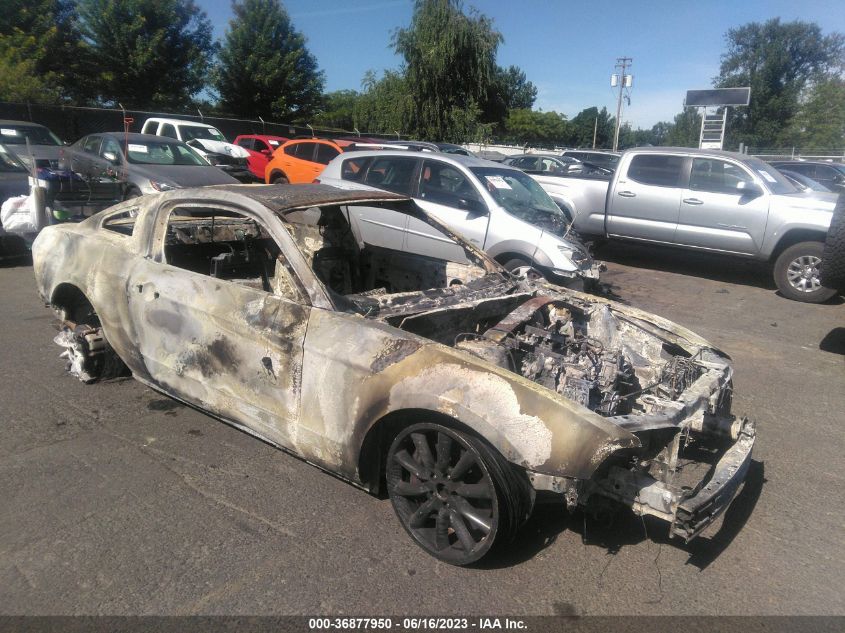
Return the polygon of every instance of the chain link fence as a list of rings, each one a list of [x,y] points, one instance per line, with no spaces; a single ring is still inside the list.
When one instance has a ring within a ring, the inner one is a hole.
[[[792,148],[748,148],[746,153],[765,160],[802,160],[823,161],[840,162],[845,163],[845,148],[839,149],[824,149],[802,148],[790,147]]]
[[[327,128],[316,128],[295,124],[217,116],[202,116],[200,112],[191,114],[183,113],[154,112],[139,110],[123,110],[119,108],[103,108],[0,102],[0,119],[28,121],[44,125],[64,141],[73,142],[89,134],[107,132],[122,132],[124,128],[124,117],[132,118],[129,132],[139,132],[145,120],[151,117],[163,117],[200,122],[217,127],[230,141],[240,134],[265,134],[289,138],[317,136],[327,138],[362,136],[396,141],[398,136],[375,133],[359,133]]]

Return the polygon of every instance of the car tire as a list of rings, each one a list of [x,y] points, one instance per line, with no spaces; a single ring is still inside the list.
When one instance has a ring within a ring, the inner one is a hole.
[[[289,179],[283,174],[274,175],[271,181],[271,184],[289,184]]]
[[[503,263],[503,267],[510,272],[518,268],[528,266],[532,266],[531,262],[521,258],[512,258]]]
[[[819,270],[824,248],[824,243],[815,241],[808,241],[795,244],[785,249],[778,257],[775,262],[773,272],[774,280],[779,290],[784,297],[794,300],[809,303],[820,303],[826,301],[836,294],[835,290],[823,287],[819,279]]]
[[[420,423],[407,427],[398,433],[388,451],[385,470],[388,493],[397,516],[405,529],[416,543],[432,556],[454,565],[466,565],[476,562],[491,552],[510,542],[532,511],[533,492],[524,473],[505,460],[503,456],[478,437],[438,423]]]
[[[845,194],[840,194],[832,216],[831,223],[828,231],[822,256],[820,279],[823,286],[845,294]]]

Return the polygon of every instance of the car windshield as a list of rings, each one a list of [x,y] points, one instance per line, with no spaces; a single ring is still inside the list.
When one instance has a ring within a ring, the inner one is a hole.
[[[774,194],[789,194],[800,193],[800,190],[781,173],[778,169],[759,159],[752,157],[748,157],[744,159],[745,164],[764,180],[769,190]]]
[[[57,146],[62,144],[60,140],[47,128],[40,126],[19,125],[7,124],[0,124],[0,141],[7,144],[18,145],[25,145],[28,138],[30,144],[35,145],[46,145]]]
[[[167,165],[208,166],[207,162],[193,150],[184,144],[177,141],[161,140],[163,141],[148,141],[128,142],[127,153],[128,162],[134,164]]]
[[[477,167],[471,169],[495,200],[508,212],[516,217],[532,224],[548,222],[550,219],[565,222],[565,217],[560,209],[543,189],[529,176],[520,170],[483,167]]]
[[[195,139],[226,142],[225,138],[220,131],[213,127],[201,126],[182,126],[181,129],[184,143]]]
[[[9,172],[27,172],[26,168],[24,166],[14,154],[1,144],[0,147],[0,172],[8,173]]]

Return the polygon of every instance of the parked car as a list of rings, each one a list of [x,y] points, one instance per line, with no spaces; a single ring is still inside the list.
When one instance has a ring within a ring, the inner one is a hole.
[[[819,283],[819,265],[834,203],[797,190],[777,169],[759,159],[742,154],[685,148],[637,148],[624,153],[610,182],[562,176],[534,176],[544,189],[568,210],[574,230],[586,238],[614,238],[643,241],[754,258],[772,263],[774,280],[783,296],[794,300],[817,303],[828,300],[834,293]]]
[[[808,177],[820,183],[832,191],[838,193],[845,192],[845,164],[839,163],[815,161],[772,161],[770,164],[779,169],[786,169]]]
[[[406,197],[379,191],[346,191],[324,186],[236,186],[174,191],[127,202],[79,224],[47,227],[32,245],[37,292],[59,313],[61,330],[55,340],[62,346],[69,371],[88,383],[129,369],[140,382],[202,410],[373,493],[385,486],[398,519],[413,541],[434,557],[456,565],[470,564],[507,543],[531,514],[536,493],[543,492],[571,508],[616,502],[666,522],[673,537],[689,541],[722,514],[746,476],[756,435],[753,423],[731,415],[732,370],[729,358],[706,341],[674,323],[629,306],[513,276]],[[371,245],[355,220],[359,206],[378,206],[421,222],[466,255],[467,265]],[[317,499],[313,510],[326,511]]]
[[[29,173],[25,165],[8,146],[0,143],[0,205],[9,198],[28,194],[30,189],[29,178]]]
[[[600,267],[582,244],[565,236],[567,221],[552,199],[527,175],[517,169],[472,157],[439,153],[413,153],[390,150],[365,152],[349,152],[334,159],[320,175],[319,182],[349,189],[381,189],[413,197],[421,207],[493,257],[509,270],[530,266],[553,282],[590,287],[598,280]],[[445,243],[423,223],[411,221],[403,226],[404,217],[372,208],[361,211],[364,230],[372,241],[394,248],[401,246],[411,253],[461,261],[463,251]]]
[[[238,183],[236,179],[210,164],[190,146],[174,139],[144,134],[116,132],[88,135],[64,150],[60,168],[72,170],[90,183],[94,194],[101,190],[103,195],[114,195],[115,188],[119,189],[118,197],[127,198],[184,187]]]
[[[461,146],[449,143],[435,143],[441,152],[449,154],[455,154],[469,156],[475,156],[472,152]]]
[[[141,133],[162,136],[179,140],[191,146],[211,164],[224,171],[231,176],[242,182],[256,182],[249,169],[247,161],[250,155],[246,149],[235,144],[228,142],[225,137],[217,128],[201,122],[166,118],[149,118],[144,123]]]
[[[29,141],[29,148],[35,161],[35,166],[41,168],[56,169],[62,141],[46,127],[32,122],[8,120],[0,120],[0,142],[16,154],[20,161],[28,167],[33,166],[27,148],[27,141]]]
[[[326,165],[334,158],[350,147],[355,145],[355,141],[345,140],[313,139],[298,139],[289,141],[277,149],[266,168],[265,175],[265,182],[278,184],[293,183],[310,183],[320,175]]]
[[[556,174],[574,173],[576,169],[580,172],[581,161],[571,157],[567,157],[551,154],[529,153],[531,154],[519,154],[511,156],[502,161],[503,164],[511,166],[531,174],[541,174],[545,173]]]
[[[792,171],[784,168],[777,168],[794,186],[801,191],[813,191],[819,193],[832,193],[829,188],[814,180],[797,172]]]
[[[234,139],[234,143],[247,151],[249,155],[247,162],[250,172],[259,180],[263,181],[265,174],[267,165],[276,149],[277,149],[290,139],[278,136],[262,135],[240,135]]]
[[[613,170],[619,162],[621,153],[604,150],[583,150],[577,149],[575,150],[564,150],[561,155],[577,159],[582,162],[588,163]]]

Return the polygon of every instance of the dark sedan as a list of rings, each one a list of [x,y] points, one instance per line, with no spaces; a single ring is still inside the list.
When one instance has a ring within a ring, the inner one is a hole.
[[[121,188],[123,198],[136,197],[145,194],[181,188],[221,184],[236,184],[238,181],[211,164],[185,143],[171,138],[152,135],[116,132],[89,135],[65,150],[60,160],[60,166],[81,175],[85,180],[91,183],[92,190]]]
[[[840,193],[845,191],[845,164],[819,161],[797,161],[774,161],[770,164],[780,170],[788,170],[810,178],[823,185],[833,192]]]

